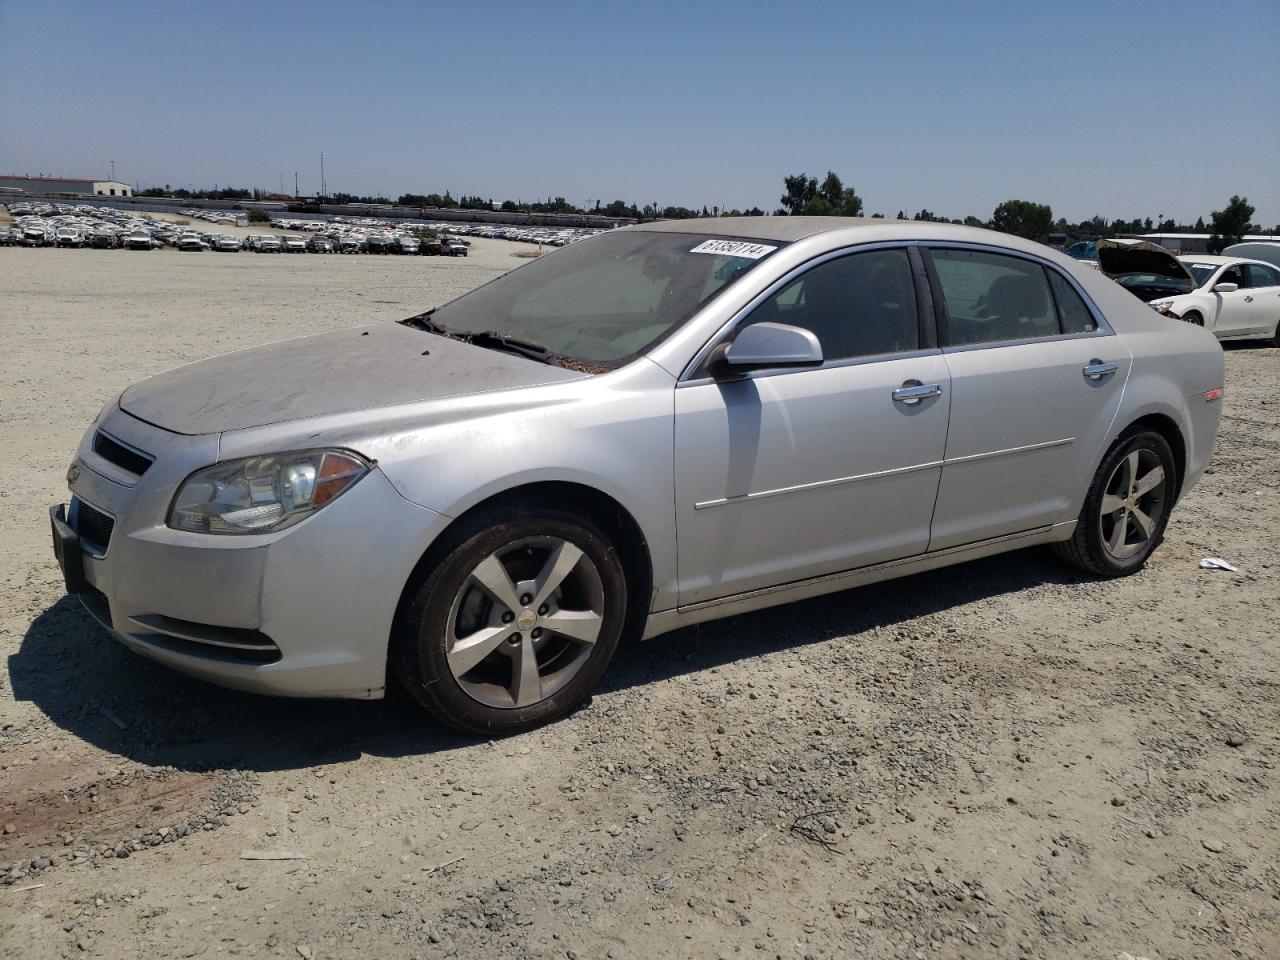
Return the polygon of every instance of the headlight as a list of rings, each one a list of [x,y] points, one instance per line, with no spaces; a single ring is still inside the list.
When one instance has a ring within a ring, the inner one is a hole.
[[[1155,310],[1163,314],[1167,314],[1170,312],[1173,300],[1164,300],[1162,301],[1153,301],[1148,304]]]
[[[298,523],[333,500],[369,472],[370,464],[358,455],[344,450],[311,450],[250,458],[218,464],[195,472],[181,485],[166,522],[174,529],[212,534],[258,534],[278,531]]]

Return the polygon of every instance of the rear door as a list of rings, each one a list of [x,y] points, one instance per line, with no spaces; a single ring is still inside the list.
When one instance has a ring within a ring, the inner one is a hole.
[[[1280,272],[1268,265],[1250,263],[1244,265],[1245,275],[1248,285],[1246,296],[1252,310],[1252,332],[1267,335],[1272,335],[1280,322]]]
[[[929,252],[930,278],[938,306],[940,334],[952,388],[950,424],[929,549],[938,550],[1043,527],[1065,519],[1077,487],[1092,468],[1115,416],[1132,361],[1128,350],[1087,303],[1078,287],[1054,266],[1031,256],[994,248],[934,246]]]

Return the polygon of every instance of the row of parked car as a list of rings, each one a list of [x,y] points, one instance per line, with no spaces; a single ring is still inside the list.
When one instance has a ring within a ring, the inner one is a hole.
[[[436,238],[421,238],[404,233],[359,235],[351,232],[335,231],[331,233],[318,233],[305,240],[301,237],[289,235],[251,235],[244,240],[243,248],[258,253],[330,253],[353,254],[357,253],[443,256],[468,256],[469,242],[452,237]]]
[[[293,234],[252,235],[243,239],[232,235],[195,230],[190,227],[101,206],[18,202],[8,206],[16,221],[13,227],[0,226],[0,245],[82,247],[148,250],[166,246],[182,251],[236,252],[244,250],[260,253],[362,253],[465,256],[470,252],[468,240],[450,236],[423,238],[404,229],[393,229],[380,225],[330,223],[307,239]]]
[[[424,227],[455,235],[531,243],[545,246],[562,247],[605,231],[599,228],[558,228],[510,225],[431,221],[418,222],[399,221],[403,228],[412,229]],[[363,218],[337,216],[333,222],[366,228],[392,229],[392,222]],[[272,220],[273,225],[287,229],[321,229],[326,225],[316,221],[296,221],[285,218]]]
[[[251,235],[243,239],[226,234],[147,227],[120,229],[99,226],[86,228],[78,224],[42,220],[32,217],[22,217],[13,228],[0,228],[0,245],[80,247],[145,250],[168,246],[184,252],[236,252],[246,250],[257,253],[356,253],[443,256],[468,256],[470,242],[456,238],[421,238],[404,234],[358,236],[350,233],[334,234],[316,234],[309,238],[271,234]]]

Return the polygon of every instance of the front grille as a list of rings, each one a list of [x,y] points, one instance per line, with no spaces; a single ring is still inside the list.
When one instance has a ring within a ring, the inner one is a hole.
[[[81,539],[98,548],[100,552],[105,552],[109,546],[114,526],[114,519],[83,501],[77,498],[74,503],[75,507],[75,529]]]
[[[107,461],[136,476],[140,476],[148,469],[152,462],[150,458],[125,446],[100,430],[95,435],[93,443],[93,451]]]

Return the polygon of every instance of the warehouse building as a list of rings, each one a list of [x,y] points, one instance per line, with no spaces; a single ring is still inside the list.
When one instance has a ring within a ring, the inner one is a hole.
[[[0,175],[0,188],[6,191],[19,190],[32,195],[55,194],[80,194],[86,196],[100,196],[125,197],[132,196],[133,191],[130,185],[113,181],[100,181],[85,179],[7,175]]]

